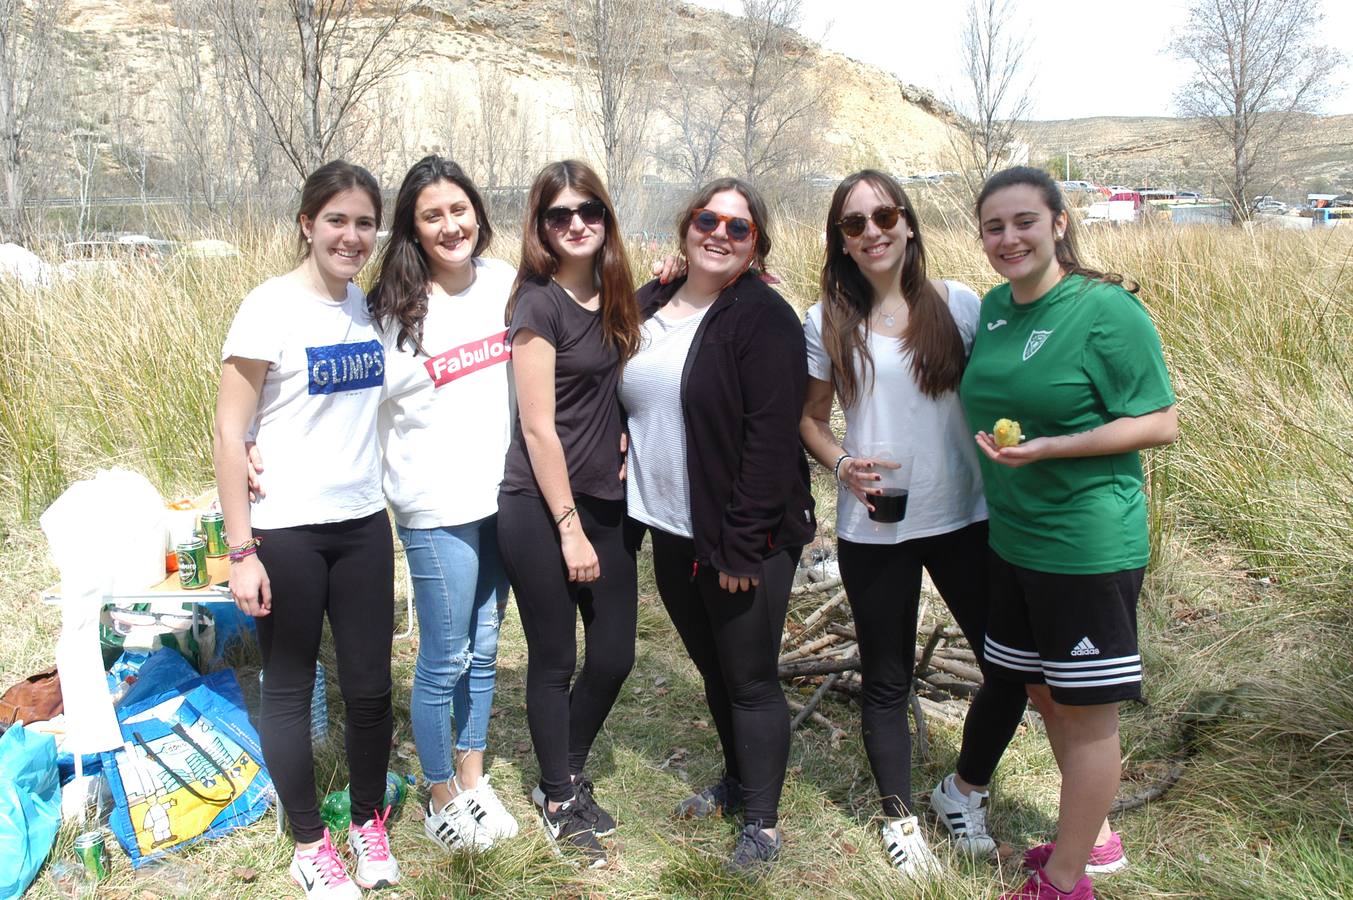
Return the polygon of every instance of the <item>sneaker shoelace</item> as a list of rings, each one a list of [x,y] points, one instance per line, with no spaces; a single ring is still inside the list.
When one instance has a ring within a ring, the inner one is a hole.
[[[743,828],[734,852],[735,859],[739,862],[758,861],[768,859],[773,853],[775,846],[774,840],[759,826],[752,824],[748,824]]]
[[[387,861],[390,857],[388,835],[384,825],[390,814],[390,808],[387,808],[383,817],[378,810],[370,821],[364,825],[352,827],[360,838],[365,855],[373,862],[380,862]]]
[[[299,855],[307,857],[325,883],[331,885],[348,880],[348,876],[342,860],[332,842],[328,829],[325,828],[323,842],[311,851]]]

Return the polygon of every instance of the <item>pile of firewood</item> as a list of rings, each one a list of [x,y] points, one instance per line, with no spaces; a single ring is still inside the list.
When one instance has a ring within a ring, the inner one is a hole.
[[[791,611],[782,639],[778,677],[799,687],[786,698],[794,714],[791,729],[809,720],[827,729],[835,743],[845,732],[820,710],[821,702],[831,692],[844,699],[858,698],[862,691],[859,653],[854,625],[839,577],[832,576],[816,581],[806,581],[793,589],[791,604],[796,610],[811,610],[798,618]],[[961,725],[968,702],[983,681],[975,656],[940,602],[935,616],[931,616],[933,589],[923,590],[915,655],[917,668],[910,705],[916,725],[917,751],[923,757],[928,749],[927,717]],[[800,699],[812,687],[811,695]]]

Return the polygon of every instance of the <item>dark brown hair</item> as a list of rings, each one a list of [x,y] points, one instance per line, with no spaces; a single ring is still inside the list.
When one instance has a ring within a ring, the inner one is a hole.
[[[828,212],[826,228],[826,256],[821,275],[824,345],[832,364],[832,383],[843,407],[853,406],[868,382],[872,387],[873,363],[868,340],[868,323],[874,300],[874,287],[845,250],[844,238],[837,224],[851,189],[866,182],[901,209],[905,227],[910,229],[899,284],[908,309],[908,323],[899,340],[899,352],[911,351],[911,373],[922,393],[935,399],[957,387],[967,361],[961,334],[944,298],[928,278],[922,232],[909,199],[895,179],[879,170],[864,170],[848,176],[836,188]],[[860,360],[859,376],[853,362]]]
[[[1015,166],[996,172],[985,182],[978,196],[975,209],[980,231],[982,206],[991,195],[1004,188],[1020,185],[1030,186],[1037,190],[1054,218],[1066,213],[1066,226],[1061,238],[1055,239],[1055,257],[1065,274],[1077,274],[1089,279],[1120,285],[1130,292],[1136,293],[1140,287],[1136,282],[1125,280],[1121,274],[1097,270],[1086,266],[1081,261],[1077,247],[1073,218],[1069,214],[1060,190],[1050,175],[1044,170],[1026,166]]]
[[[618,350],[623,361],[632,357],[639,347],[640,325],[631,272],[611,199],[597,174],[585,163],[573,159],[547,164],[534,179],[529,196],[523,230],[521,259],[505,314],[506,323],[510,325],[521,287],[529,281],[547,280],[558,271],[559,261],[550,248],[542,215],[563,191],[570,188],[598,200],[605,208],[605,237],[594,261],[594,273],[600,283],[600,311],[604,338]]]
[[[302,188],[299,208],[296,216],[299,254],[303,258],[308,257],[310,249],[303,229],[299,227],[302,217],[310,219],[312,223],[330,200],[338,194],[351,189],[357,189],[366,193],[374,208],[377,226],[381,220],[382,202],[378,183],[367,169],[341,160],[333,160],[319,167],[308,176]]]
[[[756,242],[750,266],[760,273],[765,271],[772,244],[770,234],[769,209],[764,199],[754,186],[745,180],[734,177],[724,177],[704,185],[691,198],[677,220],[678,244],[684,254],[686,238],[691,224],[691,216],[694,211],[705,207],[716,194],[729,190],[736,191],[746,200],[756,231]]]
[[[392,217],[390,237],[382,255],[378,277],[367,297],[368,310],[382,330],[397,320],[400,326],[395,347],[402,348],[407,340],[412,342],[416,353],[425,353],[421,343],[423,321],[427,314],[429,270],[426,254],[418,240],[415,219],[417,201],[425,188],[443,182],[454,184],[464,191],[473,209],[478,226],[472,257],[477,257],[490,245],[493,234],[482,197],[473,182],[454,161],[430,154],[417,162],[407,173],[400,187]]]

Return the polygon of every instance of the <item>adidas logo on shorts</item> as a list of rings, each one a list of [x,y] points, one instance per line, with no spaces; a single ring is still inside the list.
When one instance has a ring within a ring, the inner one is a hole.
[[[1101,651],[1089,640],[1088,636],[1081,639],[1069,653],[1075,657],[1099,655]]]

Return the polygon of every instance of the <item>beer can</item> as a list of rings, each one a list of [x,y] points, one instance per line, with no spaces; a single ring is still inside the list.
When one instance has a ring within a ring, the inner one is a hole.
[[[97,881],[106,880],[110,874],[109,859],[102,831],[97,830],[81,833],[76,837],[74,845],[76,854],[82,862],[87,872]]]
[[[224,531],[224,515],[219,511],[209,511],[202,514],[200,518],[201,531],[206,544],[206,556],[215,558],[226,556],[229,550]]]
[[[208,583],[208,578],[206,542],[199,538],[194,538],[176,545],[176,553],[181,586],[186,589],[204,588]]]

